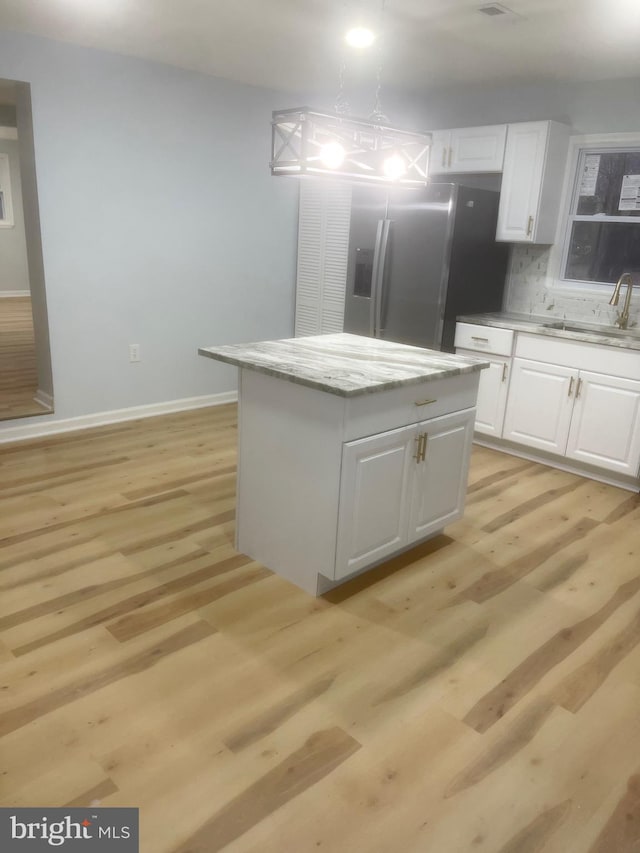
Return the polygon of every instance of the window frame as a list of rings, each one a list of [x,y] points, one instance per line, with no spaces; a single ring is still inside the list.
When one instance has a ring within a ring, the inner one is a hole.
[[[640,149],[640,131],[624,133],[602,134],[590,134],[570,137],[563,188],[561,198],[555,240],[551,250],[548,270],[551,288],[559,295],[563,293],[601,301],[613,292],[616,283],[604,282],[591,282],[564,278],[573,222],[586,219],[572,212],[574,198],[580,178],[578,168],[582,153],[611,152]],[[632,217],[601,217],[596,221],[631,221]],[[635,219],[638,223],[640,229],[640,219]]]

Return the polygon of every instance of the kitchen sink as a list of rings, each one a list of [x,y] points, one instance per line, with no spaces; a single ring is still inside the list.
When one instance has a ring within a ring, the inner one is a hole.
[[[543,328],[554,329],[571,332],[600,335],[604,337],[611,337],[631,340],[640,341],[640,329],[620,329],[616,327],[598,325],[586,323],[573,323],[561,321],[553,321],[555,322],[543,323]]]

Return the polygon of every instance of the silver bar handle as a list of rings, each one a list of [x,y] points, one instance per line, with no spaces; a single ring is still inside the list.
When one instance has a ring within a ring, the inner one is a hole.
[[[384,330],[382,328],[382,317],[384,294],[384,282],[387,251],[391,226],[391,219],[385,219],[381,221],[382,227],[378,264],[376,271],[375,295],[374,300],[375,304],[374,308],[375,314],[374,322],[375,326],[374,336],[379,338]]]
[[[379,276],[378,271],[380,263],[380,257],[382,246],[382,235],[384,227],[384,220],[380,219],[377,224],[376,239],[372,266],[371,289],[371,298],[369,316],[369,336],[374,337],[377,333],[376,316],[377,294],[379,286],[378,282]]]

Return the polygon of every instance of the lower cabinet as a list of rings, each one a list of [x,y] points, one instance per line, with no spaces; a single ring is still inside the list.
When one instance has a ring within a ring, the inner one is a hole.
[[[461,355],[473,357],[489,363],[489,367],[481,371],[476,409],[475,431],[478,433],[498,438],[502,437],[509,384],[509,376],[514,340],[514,330],[490,327],[469,323],[458,323],[456,327],[455,342],[456,352]]]
[[[514,358],[503,437],[507,439],[631,476],[637,476],[640,465],[640,381],[519,358]]]
[[[473,432],[474,410],[466,410],[346,443],[343,447],[336,556],[335,579],[345,577],[394,553],[428,536],[462,515]]]
[[[467,475],[473,435],[474,413],[462,412],[417,425],[423,440],[420,459],[413,468],[412,491],[409,513],[408,543],[416,542],[439,530],[462,515],[467,487]]]
[[[462,514],[467,482],[479,371],[470,370],[442,377],[430,376],[422,382],[348,396],[306,386],[244,367],[240,375],[236,549],[312,595],[320,595],[352,576],[435,534]]]
[[[475,432],[480,436],[504,440],[628,477],[640,477],[640,380],[638,370],[638,353],[629,349],[523,331],[514,332],[503,328],[460,322],[456,326],[456,353],[489,361],[489,368],[481,370],[476,411]]]
[[[570,368],[518,358],[514,358],[503,434],[503,438],[555,453],[564,454],[574,401],[572,397],[575,371]]]
[[[491,436],[502,437],[507,401],[511,358],[494,355],[481,356],[477,351],[457,349],[458,354],[482,358],[489,362],[489,368],[482,370],[480,376],[476,414],[475,428],[476,432]]]
[[[579,371],[575,391],[575,401],[567,443],[566,455],[571,458],[631,475],[636,476],[640,467],[640,381],[624,378],[603,375],[586,371]]]

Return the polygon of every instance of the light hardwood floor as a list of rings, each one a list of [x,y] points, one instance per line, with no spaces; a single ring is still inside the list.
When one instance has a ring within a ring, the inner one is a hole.
[[[640,499],[633,494],[485,449],[474,449],[466,516],[443,535],[316,601],[233,549],[236,427],[234,405],[108,427],[0,448],[0,629],[0,804],[139,806],[142,853],[308,853],[319,850],[331,853],[629,853],[640,849]]]
[[[27,297],[8,297],[0,298],[0,420],[42,414],[48,412],[48,408],[34,400],[38,387],[34,333],[31,306],[31,298]]]

